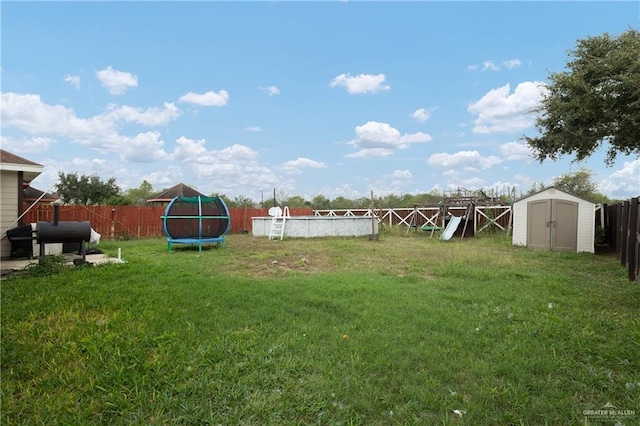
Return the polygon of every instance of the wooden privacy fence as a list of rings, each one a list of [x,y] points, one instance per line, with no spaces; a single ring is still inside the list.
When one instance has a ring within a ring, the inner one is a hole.
[[[627,268],[629,280],[635,280],[640,284],[640,197],[636,197],[622,203],[610,206],[605,206],[602,213],[604,216],[600,222],[607,231],[610,246],[614,249],[620,261],[622,267]]]
[[[161,217],[164,213],[166,206],[102,206],[64,205],[59,207],[59,221],[89,221],[93,229],[106,239],[117,239],[133,237],[138,238],[159,237],[164,235]],[[229,208],[230,220],[230,233],[250,232],[252,217],[268,216],[268,209],[246,208]],[[35,223],[39,221],[52,221],[54,208],[49,203],[33,206],[22,218],[22,223]],[[310,216],[314,212],[308,208],[291,208],[290,214],[296,216]]]

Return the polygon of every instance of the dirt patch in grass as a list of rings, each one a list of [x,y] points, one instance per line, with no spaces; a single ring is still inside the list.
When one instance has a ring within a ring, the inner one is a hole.
[[[244,235],[229,235],[225,249],[211,253],[211,257],[221,260],[213,266],[218,272],[239,272],[245,276],[266,277],[346,271],[366,271],[401,277],[413,275],[428,279],[432,276],[431,267],[444,259],[437,260],[429,259],[430,253],[436,250],[440,250],[438,241],[430,240],[422,235],[404,238],[391,238],[371,241],[366,238],[328,238],[272,240]]]
[[[309,240],[271,240],[249,236],[234,236],[229,237],[227,244],[228,256],[225,257],[226,265],[217,265],[222,270],[235,272],[242,271],[243,275],[261,277],[278,276],[292,274],[310,274],[335,270],[337,266],[335,261],[336,253],[326,249],[326,242],[316,244]]]

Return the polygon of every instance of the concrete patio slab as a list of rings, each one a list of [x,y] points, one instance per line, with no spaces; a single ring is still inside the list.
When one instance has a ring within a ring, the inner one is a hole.
[[[3,277],[13,272],[27,269],[30,265],[39,263],[39,258],[33,258],[35,259],[0,260],[0,269]],[[86,262],[93,265],[113,264],[124,263],[123,259],[109,257],[105,254],[87,254],[85,257]],[[82,259],[82,255],[72,254],[64,254],[66,264],[70,266],[74,265],[74,260]]]

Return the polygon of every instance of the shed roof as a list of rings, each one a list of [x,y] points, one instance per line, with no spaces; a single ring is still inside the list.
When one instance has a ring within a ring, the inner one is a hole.
[[[170,202],[173,198],[178,197],[196,197],[198,196],[205,197],[205,195],[187,185],[180,183],[146,200],[148,202]]]
[[[515,201],[515,202],[519,202],[526,199],[531,197],[553,189],[555,190],[579,199],[586,201],[590,203],[595,204],[594,202],[585,198],[564,190],[554,186],[552,186],[543,189],[534,193],[526,195],[527,196],[522,197]]]
[[[23,181],[30,182],[42,173],[44,166],[4,150],[0,149],[0,170],[7,171],[23,172]]]

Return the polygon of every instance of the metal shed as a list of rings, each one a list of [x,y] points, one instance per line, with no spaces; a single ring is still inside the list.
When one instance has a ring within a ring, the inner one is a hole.
[[[512,241],[514,245],[522,245],[534,249],[552,250],[572,252],[585,252],[594,253],[595,231],[595,204],[587,200],[551,186],[539,192],[522,198],[516,201],[513,206],[513,236]]]

